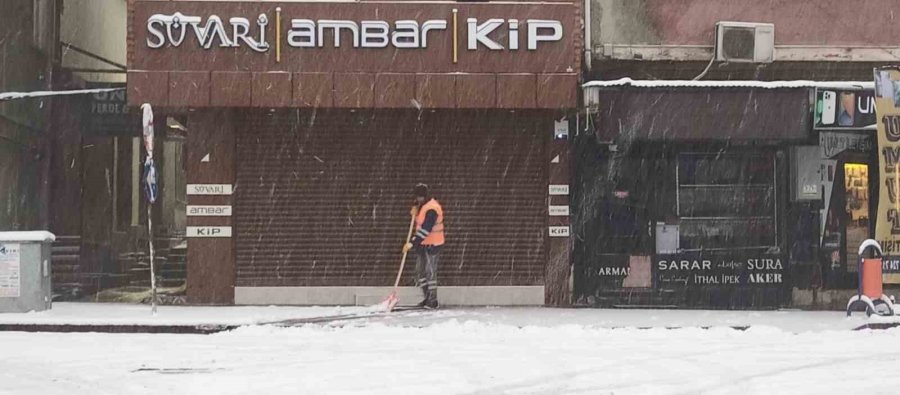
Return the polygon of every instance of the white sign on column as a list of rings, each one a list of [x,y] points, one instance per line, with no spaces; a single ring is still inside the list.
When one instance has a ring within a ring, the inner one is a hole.
[[[232,206],[228,205],[187,205],[186,212],[187,216],[232,216]]]
[[[570,214],[569,210],[569,206],[565,205],[550,205],[549,208],[549,216],[569,216]]]
[[[186,237],[197,238],[204,238],[227,237],[232,237],[232,226],[188,226],[186,232]]]
[[[232,195],[233,189],[231,184],[187,184],[187,195]]]
[[[569,195],[569,185],[549,185],[549,195],[554,195],[558,196],[565,195]]]
[[[569,226],[549,226],[549,237],[569,237],[570,231]]]

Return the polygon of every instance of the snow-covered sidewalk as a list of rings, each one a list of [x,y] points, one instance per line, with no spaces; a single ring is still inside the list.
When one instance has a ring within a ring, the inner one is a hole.
[[[848,329],[869,321],[861,314],[848,319],[841,312],[762,312],[483,308],[399,313],[331,323],[291,327],[252,325],[211,335],[0,332],[0,394],[247,394],[570,394],[759,394],[788,393],[793,394],[896,393],[900,379],[891,369],[900,361],[900,329],[852,331]],[[150,319],[148,306],[57,304],[52,312],[1,316],[4,321],[27,319],[59,323],[94,309],[94,320],[109,320],[101,315],[118,310],[117,322],[235,324],[347,312],[358,308],[246,307],[168,307]],[[745,330],[734,330],[728,326],[751,326]]]
[[[54,303],[51,310],[39,312],[0,314],[0,324],[76,325],[136,325],[159,326],[186,325],[216,325],[225,326],[248,325],[285,320],[362,313],[371,310],[364,307],[306,307],[284,306],[158,306],[158,311],[155,316],[151,314],[151,307],[147,305],[115,303],[64,303]]]
[[[770,311],[673,310],[609,309],[581,309],[489,307],[479,308],[448,308],[436,311],[416,311],[386,314],[378,314],[373,308],[356,306],[340,307],[257,306],[160,306],[157,315],[152,315],[148,305],[108,303],[54,303],[52,310],[28,313],[0,314],[0,324],[69,325],[128,325],[151,326],[200,325],[232,326],[253,325],[285,321],[301,322],[308,319],[320,318],[323,323],[331,317],[338,319],[350,317],[354,320],[337,320],[342,325],[363,325],[377,323],[394,326],[427,326],[454,320],[462,322],[472,321],[517,327],[538,326],[579,325],[600,328],[633,328],[736,327],[769,326],[792,332],[854,329],[869,323],[900,322],[900,317],[867,317],[862,313],[856,313],[848,319],[843,311],[796,311],[792,310]]]

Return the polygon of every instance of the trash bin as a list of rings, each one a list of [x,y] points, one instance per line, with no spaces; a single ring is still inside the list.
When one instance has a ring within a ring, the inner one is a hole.
[[[894,315],[894,306],[891,298],[883,294],[882,273],[882,250],[880,244],[872,239],[866,239],[860,246],[858,250],[859,257],[858,294],[850,298],[847,307],[847,315],[850,316],[852,311],[859,307],[864,307],[867,315],[877,314],[882,315]]]
[[[881,250],[874,245],[862,246],[860,255],[861,265],[859,272],[860,282],[862,293],[871,299],[879,299],[883,293],[882,272],[882,265],[883,259]]]
[[[10,313],[47,310],[51,308],[51,243],[56,239],[52,233],[44,231],[29,231],[27,232],[0,232],[0,313]]]

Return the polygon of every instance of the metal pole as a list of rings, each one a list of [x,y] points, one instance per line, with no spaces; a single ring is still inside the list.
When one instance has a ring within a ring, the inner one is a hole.
[[[147,213],[148,211],[148,233],[150,257],[151,292],[151,299],[152,313],[155,315],[157,311],[157,294],[155,270],[153,238],[152,227],[152,204],[148,204]]]
[[[65,42],[60,43],[68,50],[72,50],[76,52],[86,56],[113,66],[123,71],[127,70],[127,66],[114,61],[103,57],[94,53],[83,49],[76,46],[71,43]]]

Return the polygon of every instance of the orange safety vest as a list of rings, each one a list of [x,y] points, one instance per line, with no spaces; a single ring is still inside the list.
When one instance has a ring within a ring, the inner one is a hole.
[[[417,233],[420,229],[425,220],[427,211],[434,210],[437,214],[437,220],[428,236],[420,243],[423,245],[438,246],[443,245],[445,241],[444,234],[444,229],[442,208],[438,202],[434,198],[426,202],[419,210],[415,221]]]

